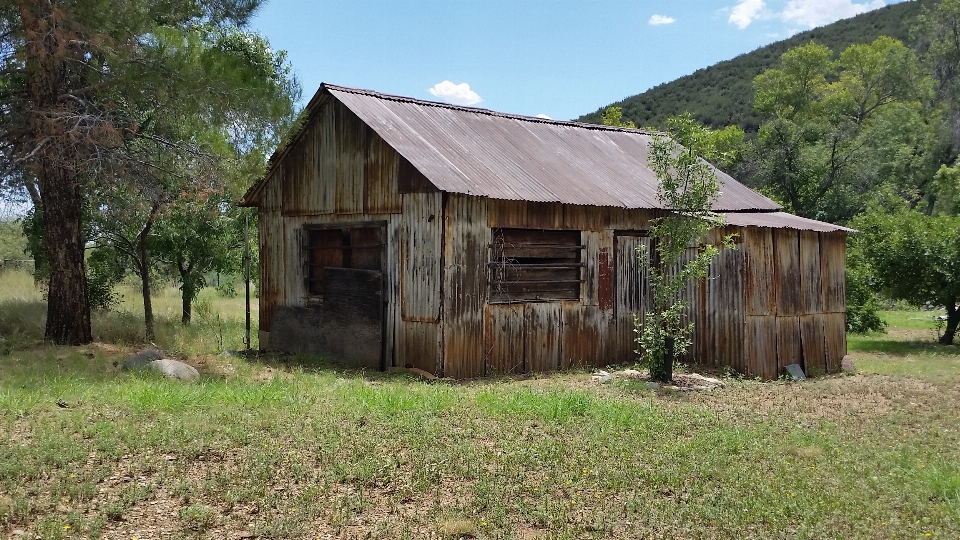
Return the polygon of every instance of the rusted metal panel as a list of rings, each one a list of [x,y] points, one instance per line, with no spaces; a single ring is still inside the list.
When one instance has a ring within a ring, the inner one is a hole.
[[[561,304],[561,369],[590,367],[601,367],[607,364],[604,348],[607,341],[605,334],[604,313],[595,306],[583,306],[577,303],[570,302]]]
[[[443,334],[444,376],[456,378],[480,377],[484,375],[484,306],[487,300],[488,246],[490,242],[490,230],[486,225],[486,199],[452,194],[447,200],[444,215],[444,228]]]
[[[808,231],[800,231],[800,250],[802,313],[809,314],[823,312],[821,273],[821,257],[819,237],[819,233]]]
[[[441,362],[440,325],[436,323],[411,321],[402,321],[402,330],[398,335],[401,352],[400,362],[403,367],[412,367],[421,369],[433,374],[441,373]]]
[[[368,214],[376,214],[399,213],[402,207],[402,199],[398,190],[397,180],[400,156],[380,137],[367,128],[367,150],[365,154],[363,190],[364,188],[364,212]]]
[[[602,208],[591,206],[564,204],[563,206],[563,226],[567,228],[585,231],[593,231],[597,232],[610,228],[608,208]]]
[[[651,135],[643,131],[538,119],[423,101],[362,90],[323,85],[318,93],[328,92],[347,106],[409,160],[440,189],[447,192],[484,196],[496,199],[553,202],[634,208],[658,208],[660,204],[656,197],[657,178],[646,162]],[[722,186],[722,195],[714,206],[716,210],[779,209],[778,205],[718,171]]]
[[[304,188],[310,185],[305,182],[304,168],[305,164],[305,148],[310,139],[303,139],[292,147],[287,159],[283,163],[281,168],[283,181],[282,191],[283,201],[282,208],[284,215],[294,215],[300,212],[304,204],[303,197]]]
[[[516,374],[525,372],[524,358],[525,346],[525,329],[524,304],[489,304],[484,307],[484,333],[485,375]]]
[[[364,156],[367,146],[365,138],[368,130],[364,124],[342,104],[336,104],[336,118],[335,133],[337,145],[337,157],[335,167],[336,180],[335,211],[340,214],[357,214],[363,212],[364,176]]]
[[[398,163],[398,176],[397,180],[398,192],[401,194],[414,193],[433,193],[439,191],[428,179],[407,160],[401,156]]]
[[[440,309],[441,269],[443,221],[442,193],[403,194],[403,210],[401,218],[403,239],[402,298],[402,309],[403,319],[407,321],[435,322],[439,319]]]
[[[560,368],[560,322],[561,314],[560,303],[527,303],[524,309],[524,348],[525,366],[527,372],[543,372],[554,371]]]
[[[600,233],[592,231],[583,231],[581,234],[582,242],[585,247],[583,251],[583,259],[584,261],[583,278],[580,297],[582,305],[598,306],[598,278],[600,243]]]
[[[782,229],[773,229],[773,235],[775,256],[774,260],[776,291],[776,314],[780,316],[792,316],[799,315],[801,311],[801,270],[800,247],[798,232],[794,230]]]
[[[287,306],[305,306],[308,293],[305,285],[306,275],[307,254],[303,249],[304,242],[302,224],[302,219],[286,217],[283,220],[283,236],[284,254],[286,261],[283,282],[284,297],[282,305]]]
[[[842,359],[847,353],[845,322],[845,313],[825,313],[823,317],[826,352],[826,364],[828,373],[836,373],[840,371]]]
[[[827,372],[827,357],[823,314],[812,314],[800,316],[801,337],[803,352],[805,373],[812,376],[820,375]]]
[[[769,315],[776,313],[776,290],[777,282],[775,277],[774,262],[773,234],[771,229],[750,227],[741,230],[744,240],[741,246],[744,255],[746,315]]]
[[[746,278],[745,269],[746,250],[722,250],[716,259],[710,264],[709,273],[706,312],[709,321],[706,330],[711,338],[702,342],[701,348],[704,352],[704,357],[711,357],[715,360],[709,363],[728,366],[739,372],[745,372],[747,368],[744,358],[745,320],[746,314],[744,288]]]
[[[317,213],[324,214],[333,213],[336,207],[337,189],[337,162],[339,155],[339,143],[336,138],[337,133],[336,124],[336,108],[332,102],[322,108],[317,117],[318,126],[317,135],[317,184],[312,194],[315,198],[307,204]]]
[[[777,317],[777,375],[780,375],[786,366],[793,364],[803,365],[803,354],[800,325],[800,320],[798,316],[787,316],[785,317]]]
[[[492,228],[512,228],[549,229],[553,230],[564,229],[563,210],[563,205],[557,204],[549,204],[520,201],[490,200],[488,206],[488,212],[487,216],[488,226]]]
[[[604,231],[600,233],[599,241],[597,263],[597,300],[599,308],[603,311],[610,312],[613,310],[614,302],[614,238],[612,231]]]
[[[746,375],[756,376],[768,379],[776,378],[778,365],[777,358],[777,317],[770,315],[764,316],[746,316],[745,331]]]
[[[820,232],[827,232],[840,231],[853,232],[853,229],[797,216],[783,212],[745,212],[741,213],[732,212],[724,214],[729,225],[745,227],[763,227],[767,228],[800,230]]]
[[[823,311],[830,313],[841,313],[846,311],[845,282],[845,233],[821,233],[820,238],[821,266],[820,270],[822,283]]]
[[[260,281],[259,310],[259,330],[269,332],[271,322],[275,309],[280,305],[284,297],[283,289],[284,275],[284,252],[282,239],[283,227],[279,209],[274,211],[259,211]]]

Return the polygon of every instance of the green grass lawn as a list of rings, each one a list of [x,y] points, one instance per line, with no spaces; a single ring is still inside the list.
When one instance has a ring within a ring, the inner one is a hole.
[[[114,366],[137,348],[134,325],[121,332],[121,316],[137,321],[132,311],[97,315],[98,343],[81,347],[55,347],[36,342],[42,308],[33,292],[16,299],[0,274],[0,335],[15,335],[0,356],[0,535],[23,528],[30,538],[315,538],[959,538],[960,530],[960,356],[954,347],[935,346],[933,331],[899,313],[889,313],[891,333],[849,338],[858,373],[794,383],[726,379],[727,387],[713,392],[653,392],[628,384],[598,385],[583,371],[535,378],[463,382],[423,381],[401,373],[359,373],[307,358],[220,356],[242,329],[237,301],[209,295],[209,310],[195,329],[183,330],[167,320],[164,346],[202,371],[201,381],[186,384],[126,373]],[[217,313],[225,338],[211,338]]]

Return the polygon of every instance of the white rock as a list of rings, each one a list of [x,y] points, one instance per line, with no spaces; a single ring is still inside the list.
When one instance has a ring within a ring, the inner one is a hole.
[[[171,359],[161,359],[152,361],[149,365],[151,370],[158,372],[166,377],[186,381],[193,380],[199,377],[199,373],[194,367],[179,361]]]
[[[602,384],[608,383],[613,380],[613,375],[603,370],[597,370],[599,371],[592,376],[593,380],[598,382]]]

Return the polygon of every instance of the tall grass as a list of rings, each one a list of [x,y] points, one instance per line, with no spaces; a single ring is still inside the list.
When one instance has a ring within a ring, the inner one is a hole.
[[[172,355],[185,357],[193,355],[218,353],[230,349],[235,350],[242,349],[245,331],[244,302],[243,297],[225,298],[212,288],[202,290],[194,303],[194,318],[190,325],[182,326],[180,292],[174,285],[162,282],[152,299],[155,318],[155,345]],[[13,270],[0,273],[0,347],[0,351],[39,342],[43,339],[46,309],[42,288],[34,283],[33,278],[24,271]],[[95,341],[130,347],[149,346],[145,339],[142,296],[136,284],[126,282],[116,288],[121,300],[115,308],[108,310],[95,310],[92,314],[92,333]],[[253,348],[257,346],[257,320],[258,306],[254,300],[251,310]]]

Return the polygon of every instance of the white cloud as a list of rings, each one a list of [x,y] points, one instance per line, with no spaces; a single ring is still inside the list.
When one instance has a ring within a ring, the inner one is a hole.
[[[552,117],[549,116],[541,113],[542,114],[538,114],[534,117],[538,118],[552,120]]]
[[[844,18],[850,17],[885,6],[884,0],[871,0],[861,3],[856,3],[852,0],[790,0],[784,10],[780,15],[781,19],[787,22],[794,23],[812,28],[828,24]]]
[[[728,22],[735,25],[740,29],[743,29],[750,25],[758,17],[765,6],[764,0],[741,0],[738,4],[734,6],[729,17]]]
[[[674,23],[676,19],[672,17],[657,14],[653,14],[650,18],[648,22],[651,25],[666,25]]]
[[[450,104],[466,106],[474,105],[483,101],[481,97],[471,89],[468,83],[455,84],[447,80],[445,80],[428,89],[431,94]]]

